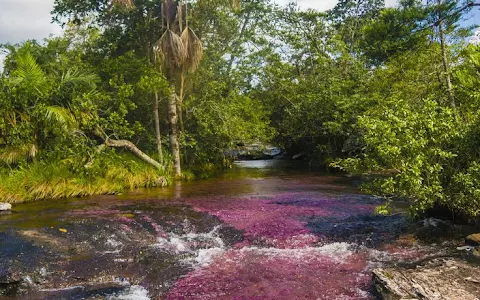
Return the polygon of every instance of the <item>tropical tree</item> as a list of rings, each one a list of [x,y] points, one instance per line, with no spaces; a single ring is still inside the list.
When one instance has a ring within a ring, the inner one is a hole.
[[[115,56],[121,55],[133,50],[135,54],[146,59],[150,65],[152,69],[162,70],[169,83],[168,102],[167,108],[170,131],[170,146],[174,162],[175,174],[181,177],[180,140],[178,122],[183,123],[182,112],[184,93],[185,75],[196,70],[202,57],[203,50],[202,43],[189,24],[189,12],[194,5],[204,5],[214,8],[238,7],[239,1],[198,1],[192,4],[176,0],[155,1],[145,0],[120,0],[85,3],[78,1],[56,0],[54,11],[56,18],[60,22],[65,19],[78,24],[85,23],[95,23],[104,28],[102,43],[106,46],[113,43],[116,48],[112,54],[111,46],[104,49]],[[159,96],[161,92],[158,87],[152,91],[152,98],[155,123],[155,131],[158,155],[159,159],[162,160],[162,141],[160,131]],[[90,19],[86,17],[95,13],[96,17]]]
[[[38,63],[32,52],[38,49],[36,45],[31,43],[27,43],[19,49],[9,47],[13,53],[8,56],[4,72],[6,76],[0,81],[2,85],[0,96],[1,107],[0,128],[1,133],[0,143],[3,147],[0,151],[0,159],[6,164],[16,164],[22,161],[30,161],[34,160],[38,152],[52,147],[52,140],[58,141],[67,135],[76,135],[81,121],[81,110],[76,105],[76,98],[91,93],[95,88],[97,77],[91,72],[73,67],[58,69],[54,72],[45,72]]]

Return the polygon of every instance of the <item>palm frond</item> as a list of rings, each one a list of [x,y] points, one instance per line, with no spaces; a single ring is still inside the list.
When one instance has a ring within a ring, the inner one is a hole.
[[[48,106],[44,108],[45,121],[50,122],[54,122],[60,125],[64,131],[70,131],[78,127],[76,120],[71,111],[63,107],[57,106]]]
[[[26,144],[19,146],[12,146],[6,147],[0,150],[0,160],[7,164],[13,164],[17,163],[22,160],[29,158],[33,158],[37,155],[38,150],[35,144]]]
[[[35,59],[29,52],[25,52],[17,55],[16,59],[16,63],[17,67],[13,72],[10,81],[13,85],[22,87],[29,92],[35,94],[39,96],[45,95],[48,91],[48,80],[45,74],[41,68],[37,63]]]
[[[169,70],[173,70],[182,66],[185,61],[185,56],[186,54],[184,45],[182,41],[182,38],[171,30],[167,29],[161,37],[155,44],[155,48],[157,56],[162,64]]]
[[[62,87],[68,85],[78,86],[81,85],[88,86],[92,88],[94,87],[96,82],[97,82],[98,78],[95,74],[79,70],[79,69],[75,68],[71,68],[62,74],[60,85],[60,87]]]
[[[203,46],[201,41],[194,32],[193,30],[188,27],[186,27],[182,33],[181,38],[184,45],[185,51],[185,61],[184,65],[185,69],[189,72],[193,72],[197,69],[200,64],[201,60],[203,56]]]
[[[5,111],[4,114],[3,118],[4,122],[14,127],[17,125],[17,115],[15,111]]]

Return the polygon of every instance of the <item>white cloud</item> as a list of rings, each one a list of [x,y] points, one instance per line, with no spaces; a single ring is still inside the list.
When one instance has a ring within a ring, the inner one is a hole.
[[[22,42],[31,39],[41,40],[52,34],[57,35],[62,31],[60,26],[51,23],[51,17],[50,13],[53,8],[54,0],[0,0],[0,44],[8,43],[13,44]],[[5,57],[5,53],[0,52],[0,72],[3,68],[3,64]]]
[[[337,1],[338,0],[319,0],[321,1],[315,0],[299,0],[295,1],[283,0],[278,0],[279,4],[286,4],[290,2],[296,2],[302,9],[306,9],[310,8],[315,9],[320,11],[324,11],[332,8],[336,5]]]
[[[47,37],[51,34],[57,34],[61,32],[61,28],[57,25],[51,23],[51,17],[50,13],[53,8],[53,4],[54,0],[0,0],[0,43],[16,43],[31,39],[36,39],[40,40]]]

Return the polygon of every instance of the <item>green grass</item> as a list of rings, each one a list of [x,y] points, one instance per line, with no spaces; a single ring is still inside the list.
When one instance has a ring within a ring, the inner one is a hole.
[[[111,153],[95,159],[93,163],[77,168],[73,167],[72,162],[60,161],[38,161],[10,170],[0,169],[0,202],[19,203],[31,201],[77,197],[93,195],[116,194],[142,187],[157,187],[167,185],[171,179],[168,165],[161,171],[139,160],[128,153]]]

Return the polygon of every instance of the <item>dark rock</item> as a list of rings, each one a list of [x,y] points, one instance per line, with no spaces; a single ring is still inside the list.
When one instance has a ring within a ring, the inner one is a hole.
[[[465,242],[467,245],[474,246],[480,246],[480,233],[476,233],[478,234],[472,234],[468,236],[465,238]]]
[[[15,272],[13,272],[9,269],[2,266],[0,266],[0,284],[7,284],[16,283],[21,281],[21,275]]]

